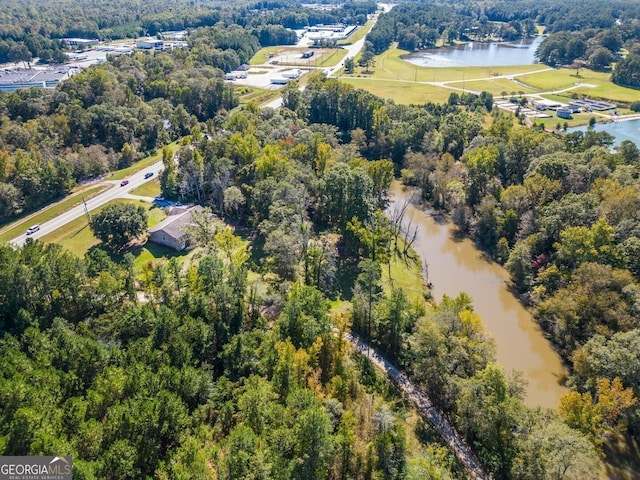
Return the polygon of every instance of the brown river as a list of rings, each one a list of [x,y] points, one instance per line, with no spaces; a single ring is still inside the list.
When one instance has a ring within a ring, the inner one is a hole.
[[[414,248],[428,265],[428,279],[431,283],[433,296],[437,302],[445,295],[456,296],[463,291],[472,298],[474,309],[482,318],[488,332],[495,338],[497,346],[497,359],[507,372],[514,370],[520,371],[528,384],[525,401],[531,407],[539,406],[557,409],[560,397],[569,390],[563,385],[567,372],[558,354],[554,351],[530,313],[518,300],[508,288],[509,277],[504,268],[488,259],[469,239],[458,239],[451,224],[437,221],[432,215],[412,205],[409,209],[406,220],[419,229]],[[400,183],[395,183],[391,193],[391,203],[399,203],[412,198],[412,190],[404,190]]]
[[[507,372],[514,370],[520,371],[527,382],[525,403],[531,407],[541,406],[557,409],[560,397],[570,390],[562,385],[567,372],[558,354],[554,351],[530,313],[518,300],[508,288],[509,277],[504,268],[488,259],[469,239],[456,237],[453,225],[439,221],[427,212],[420,209],[416,203],[409,208],[405,222],[409,221],[419,229],[414,248],[428,265],[428,279],[432,284],[432,293],[437,302],[445,295],[456,296],[463,291],[472,298],[475,311],[482,317],[486,328],[497,341],[497,359]],[[640,478],[640,445],[627,436],[612,439],[604,446],[605,460],[601,466],[600,477],[604,479],[633,480]],[[395,182],[390,193],[392,203],[409,201],[415,196],[411,190],[404,190],[400,183]],[[415,198],[420,198],[416,191]]]

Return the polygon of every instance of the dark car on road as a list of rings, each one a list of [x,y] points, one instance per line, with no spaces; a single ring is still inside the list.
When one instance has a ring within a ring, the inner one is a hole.
[[[153,176],[155,174],[152,172],[147,172],[144,176],[145,179],[147,179]]]
[[[123,180],[120,184],[121,187],[125,186],[129,184],[129,181],[127,180]]]

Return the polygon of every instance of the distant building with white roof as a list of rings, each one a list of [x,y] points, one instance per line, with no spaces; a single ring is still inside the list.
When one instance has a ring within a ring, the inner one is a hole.
[[[64,67],[63,68],[42,70],[30,69],[20,69],[0,71],[0,91],[14,91],[23,88],[55,88],[58,83],[70,77],[76,70]]]
[[[99,44],[99,40],[97,39],[69,38],[62,38],[63,42],[70,47],[87,47],[97,45]]]
[[[138,49],[151,50],[160,50],[164,48],[164,40],[159,40],[155,38],[149,37],[145,38],[141,38],[136,40],[135,44]]]

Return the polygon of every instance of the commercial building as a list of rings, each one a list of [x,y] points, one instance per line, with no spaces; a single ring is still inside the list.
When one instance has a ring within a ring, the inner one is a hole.
[[[136,40],[135,44],[137,49],[150,50],[162,50],[164,47],[164,41],[153,38],[147,37],[148,38],[143,38]]]
[[[185,41],[187,36],[187,31],[185,30],[181,30],[179,31],[169,31],[159,32],[159,34],[163,40]]]
[[[302,72],[300,69],[291,69],[293,70],[286,71],[282,73],[282,77],[286,79],[297,79],[301,76]]]
[[[349,37],[352,33],[356,31],[358,27],[355,25],[346,25],[342,24],[330,25],[323,25],[319,25],[308,27],[306,31],[306,37],[310,40],[317,43],[324,41],[336,41],[343,40]]]
[[[14,91],[23,88],[55,88],[57,84],[71,76],[76,71],[71,68],[64,67],[64,68],[40,70],[36,69],[20,69],[0,71],[0,91]]]
[[[84,48],[94,46],[99,44],[99,39],[93,39],[71,38],[62,38],[63,42],[70,47],[81,47],[79,48],[86,47]]]

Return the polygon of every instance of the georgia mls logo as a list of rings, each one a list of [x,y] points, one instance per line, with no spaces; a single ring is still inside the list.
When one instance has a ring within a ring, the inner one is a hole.
[[[0,480],[72,480],[72,458],[69,456],[57,456],[53,457],[35,456],[0,456]]]

